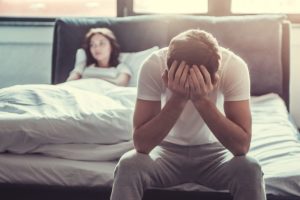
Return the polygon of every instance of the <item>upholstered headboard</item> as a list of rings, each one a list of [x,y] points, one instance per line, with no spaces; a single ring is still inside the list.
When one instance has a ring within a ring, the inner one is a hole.
[[[143,50],[155,46],[163,47],[168,45],[171,38],[182,31],[193,28],[199,28],[211,32],[218,40],[221,46],[230,49],[240,56],[245,60],[249,67],[251,79],[251,95],[260,95],[271,92],[278,93],[285,101],[289,107],[289,46],[290,24],[285,19],[285,17],[280,15],[263,15],[241,16],[221,17],[173,15],[169,16],[156,15],[154,16],[141,16],[117,18],[98,18],[94,19],[80,18],[66,18],[58,19],[55,24],[53,46],[52,69],[52,84],[64,82],[74,66],[76,50],[80,48],[84,35],[90,27],[108,27],[115,33],[123,52],[133,52]]]

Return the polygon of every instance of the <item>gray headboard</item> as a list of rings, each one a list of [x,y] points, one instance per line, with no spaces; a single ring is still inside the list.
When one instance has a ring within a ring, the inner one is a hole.
[[[271,92],[278,93],[285,101],[289,108],[289,69],[290,27],[290,23],[286,21],[284,16],[280,15],[262,15],[242,16],[220,17],[198,16],[176,15],[167,16],[165,15],[152,15],[150,16],[139,16],[116,18],[97,18],[93,19],[83,18],[66,18],[58,19],[55,24],[54,34],[52,64],[52,84],[64,82],[74,66],[76,50],[80,48],[84,35],[90,27],[108,27],[115,33],[121,46],[122,52],[134,52],[149,48],[156,45],[160,47],[167,46],[171,38],[182,31],[193,28],[199,28],[211,32],[218,40],[221,45],[232,50],[246,61],[249,67],[251,79],[251,95],[260,95]]]

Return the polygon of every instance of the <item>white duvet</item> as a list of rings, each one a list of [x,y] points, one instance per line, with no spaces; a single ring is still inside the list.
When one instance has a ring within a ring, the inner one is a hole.
[[[131,136],[132,132],[132,116],[136,95],[136,89],[120,87],[98,79],[83,79],[56,85],[22,85],[5,88],[0,90],[0,152],[8,151],[16,153],[41,153],[66,158],[84,160],[109,160],[118,158],[125,152],[132,148]]]

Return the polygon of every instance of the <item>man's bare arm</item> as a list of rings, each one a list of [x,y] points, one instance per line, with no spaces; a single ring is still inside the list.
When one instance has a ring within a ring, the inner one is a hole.
[[[226,116],[221,113],[212,102],[208,100],[203,101],[199,101],[194,104],[207,125],[221,143],[236,156],[241,155],[245,155],[248,151],[250,146],[251,136],[251,117],[249,105],[249,100],[241,101],[224,102],[224,108]]]
[[[213,91],[216,85],[213,85],[211,81],[210,76],[206,68],[202,66],[199,68],[194,65],[190,71],[191,76],[189,81],[191,86],[191,99],[199,113],[203,119],[210,129],[221,143],[229,150],[235,155],[245,155],[248,151],[250,146],[251,136],[251,115],[250,108],[248,100],[242,101],[230,101],[224,103],[225,116],[218,110],[216,106],[209,98],[209,93]]]
[[[134,116],[134,130],[133,137],[135,149],[139,152],[148,154],[154,147],[161,143],[161,142],[167,135],[176,122],[183,110],[186,103],[188,99],[188,92],[189,92],[187,79],[189,67],[185,65],[185,62],[181,62],[177,68],[177,62],[175,61],[172,65],[169,72],[165,71],[162,78],[167,88],[169,88],[172,92],[171,98],[167,101],[165,106],[161,109],[161,101],[149,101],[137,99]]]
[[[136,106],[134,116],[134,132],[133,137],[135,149],[139,152],[148,154],[153,148],[161,143],[161,142],[167,135],[176,122],[180,115],[184,107],[185,103],[174,98],[171,98],[166,104],[161,111],[161,101],[154,102],[156,101],[148,101],[137,99]]]

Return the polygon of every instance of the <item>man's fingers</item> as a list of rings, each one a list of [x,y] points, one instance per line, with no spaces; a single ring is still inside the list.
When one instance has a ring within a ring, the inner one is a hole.
[[[202,65],[201,64],[200,69],[202,74],[204,78],[205,83],[210,85],[213,83],[211,81],[211,77],[207,69]]]
[[[194,65],[192,67],[194,71],[199,84],[201,90],[203,90],[205,87],[205,83],[204,78],[198,66]]]
[[[185,86],[185,84],[187,81],[188,74],[189,70],[189,66],[187,65],[185,65],[183,72],[180,79],[180,86],[183,87]]]
[[[195,90],[195,86],[192,79],[191,75],[188,76],[189,87],[191,92],[193,92]]]
[[[205,66],[201,65],[200,68],[202,74],[204,78],[204,83],[205,81],[206,87],[207,87],[209,91],[213,89],[213,85],[210,74]]]
[[[190,69],[190,73],[191,81],[193,82],[194,88],[194,92],[196,90],[200,90],[200,84],[196,73],[193,67]]]
[[[185,61],[181,61],[179,65],[175,74],[174,82],[177,82],[175,83],[180,84],[180,80],[185,67]]]
[[[175,74],[177,69],[178,61],[174,60],[172,63],[171,67],[170,67],[168,75],[168,78],[172,83],[175,77]]]
[[[186,92],[189,92],[190,88],[190,85],[187,77],[187,81],[185,83],[184,87]]]

